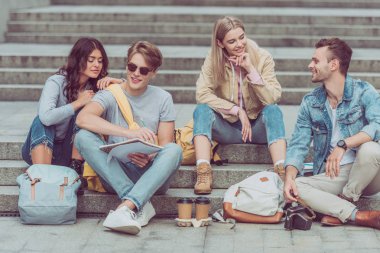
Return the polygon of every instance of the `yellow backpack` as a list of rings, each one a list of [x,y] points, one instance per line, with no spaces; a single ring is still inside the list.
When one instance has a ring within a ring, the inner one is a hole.
[[[121,87],[117,84],[112,84],[105,89],[108,90],[112,93],[116,100],[120,110],[128,125],[130,129],[138,129],[141,127],[134,121],[133,117],[132,110],[126,96],[125,96],[123,91]],[[86,161],[84,164],[83,178],[85,178],[87,182],[87,186],[88,190],[100,192],[106,192],[106,191],[101,183],[100,179],[95,172]]]
[[[176,144],[178,144],[182,149],[183,160],[182,161],[182,165],[195,165],[196,163],[195,150],[194,146],[192,142],[193,136],[193,128],[194,123],[191,119],[184,127],[175,129],[175,133],[174,135]],[[216,151],[218,144],[216,141],[214,141],[210,151],[211,157],[211,162],[216,164],[217,165],[222,165],[222,164],[227,162],[227,160],[222,160],[218,154],[217,155]]]

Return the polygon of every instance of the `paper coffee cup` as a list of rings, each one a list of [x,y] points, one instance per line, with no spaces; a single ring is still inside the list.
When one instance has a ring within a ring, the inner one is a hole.
[[[195,201],[195,212],[196,220],[198,220],[205,219],[209,217],[210,202],[209,198],[205,197],[197,197]]]
[[[193,200],[190,198],[182,198],[177,201],[178,214],[178,218],[181,219],[191,219],[192,217],[192,210]]]

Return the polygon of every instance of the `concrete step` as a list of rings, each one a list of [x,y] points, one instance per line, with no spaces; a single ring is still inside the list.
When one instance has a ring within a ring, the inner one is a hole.
[[[28,55],[0,55],[0,68],[52,68],[55,70],[64,65],[67,56],[48,56],[40,55],[42,56]],[[204,61],[204,57],[177,57],[177,58],[164,55],[164,59],[162,67],[160,69],[160,74],[162,70],[195,70],[200,71]],[[291,58],[291,56],[285,56],[289,58],[280,58],[274,54],[274,58],[276,66],[276,71],[294,71],[307,70],[307,67],[310,62],[310,59]],[[377,72],[380,68],[380,60],[376,59],[357,59],[353,58],[350,64],[349,72]],[[113,68],[120,67],[117,69],[125,69],[125,57],[121,56],[119,57],[109,57],[109,66]],[[378,49],[372,49],[374,55]],[[354,49],[354,58],[355,56],[356,50]],[[312,55],[310,51],[310,56]]]
[[[58,69],[45,68],[41,69],[27,68],[0,68],[0,79],[3,84],[44,84],[48,77],[55,73]],[[155,86],[182,87],[195,87],[201,69],[197,70],[160,70],[158,74],[152,82]],[[276,71],[277,78],[283,88],[295,88],[316,87],[316,85],[311,82],[311,72],[291,71]],[[356,78],[364,80],[372,84],[375,88],[380,89],[380,73],[376,72],[350,72],[350,75]],[[126,74],[124,70],[109,69],[109,75],[118,78],[125,77]]]
[[[267,146],[266,145],[246,144],[232,144],[226,145],[220,144],[217,151],[220,156],[224,159],[228,159],[229,164],[270,164],[272,163]],[[0,160],[22,160],[21,153],[21,149],[22,145],[25,140],[26,136],[9,136],[5,135],[0,137]],[[310,154],[306,161],[310,161],[311,154]]]
[[[318,8],[314,9],[306,8],[290,8],[274,7],[270,8],[242,7],[224,7],[180,6],[133,6],[129,5],[111,6],[52,6],[39,8],[18,10],[10,13],[10,17],[11,21],[27,21],[31,22],[38,21],[95,21],[100,23],[105,22],[161,22],[184,23],[192,23],[196,22],[213,24],[218,17],[225,15],[234,15],[239,17],[243,20],[245,24],[302,24],[351,25],[367,25],[374,26],[380,24],[380,12],[376,9],[359,9],[355,8],[342,10],[341,8]]]
[[[201,6],[245,6],[250,7],[254,6],[259,7],[325,7],[348,8],[380,8],[380,3],[376,0],[353,0],[349,1],[343,0],[275,0],[236,0],[232,1],[228,0],[208,0],[202,1],[180,0],[104,0],[83,0],[79,1],[73,0],[52,0],[51,3],[55,5],[103,5],[107,6],[112,5],[155,5],[160,6],[164,5]]]
[[[223,166],[219,166],[213,165],[213,189],[226,189],[231,185],[241,181],[250,176],[260,171],[271,169],[272,165],[268,164],[227,164]],[[29,166],[24,161],[14,160],[1,160],[0,165],[0,186],[17,186],[16,180],[17,176],[23,173]],[[172,188],[193,188],[195,184],[195,177],[194,166],[181,166],[172,180],[171,185]]]
[[[16,85],[10,84],[0,84],[0,101],[38,101],[42,91],[43,85],[27,84],[20,84]],[[172,95],[174,103],[194,104],[196,103],[195,96],[195,87],[183,86],[159,86],[169,92]],[[312,88],[282,88],[282,97],[279,103],[281,105],[298,105],[301,103],[303,96],[312,90]]]
[[[6,43],[0,45],[0,68],[52,68],[55,70],[65,64],[66,59],[72,46],[68,44],[55,45],[49,44],[22,44]],[[209,46],[159,46],[164,58],[163,65],[159,70],[195,70],[199,71],[210,48]],[[276,64],[276,71],[307,71],[307,67],[310,61],[314,48],[301,48],[279,47],[280,48],[265,47],[272,55]],[[350,72],[377,72],[380,68],[380,50],[375,48],[369,49],[354,48],[353,53],[352,60],[350,64]],[[121,70],[125,69],[125,58],[128,45],[107,45],[105,46],[110,63],[108,68]]]
[[[210,44],[211,35],[202,34],[162,34],[140,33],[125,33],[121,34],[103,33],[99,33],[95,36],[104,43],[107,44],[129,44],[139,40],[146,40],[159,45],[183,45],[206,46]],[[41,43],[64,44],[74,44],[80,37],[87,36],[94,36],[94,33],[17,33],[5,32],[5,38],[7,42],[20,43]],[[309,47],[319,40],[321,36],[311,35],[263,35],[259,34],[254,36],[255,41],[260,45],[266,47],[279,47],[283,46],[294,47]],[[340,36],[340,38],[346,41],[351,47],[370,48],[378,48],[380,45],[380,36]]]
[[[78,206],[77,213],[94,214],[107,214],[109,210],[117,207],[120,203],[120,201],[116,195],[105,193],[99,193],[86,191],[84,195],[78,197]],[[158,216],[172,216],[177,214],[176,202],[179,198],[188,197],[195,199],[198,196],[194,194],[192,189],[184,189],[172,188],[164,195],[155,195],[151,200]],[[17,205],[18,199],[18,186],[0,186],[0,213],[17,213],[18,211]],[[214,189],[211,194],[206,196],[211,200],[211,213],[222,207],[223,198],[225,190],[221,189]],[[372,210],[380,210],[380,197],[375,197],[377,198],[370,199],[360,198],[358,205],[359,209]]]
[[[179,23],[157,22],[106,22],[102,23],[86,22],[75,22],[37,21],[33,22],[25,21],[10,21],[8,24],[8,32],[23,33],[79,33],[84,31],[94,33],[141,33],[164,34],[203,34],[210,35],[212,32],[213,24],[203,23]],[[294,35],[327,36],[378,36],[380,33],[380,27],[367,25],[363,26],[359,25],[355,26],[349,25],[323,25],[294,24],[290,26],[287,24],[246,24],[245,28],[246,34],[265,35]]]

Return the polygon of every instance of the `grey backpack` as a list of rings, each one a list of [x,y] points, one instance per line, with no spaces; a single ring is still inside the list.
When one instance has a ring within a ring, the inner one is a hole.
[[[80,186],[80,182],[78,174],[69,167],[50,165],[35,164],[29,167],[27,171],[17,177],[17,182],[20,188],[19,194],[18,207],[22,224],[73,224],[76,222],[77,196],[76,194]]]

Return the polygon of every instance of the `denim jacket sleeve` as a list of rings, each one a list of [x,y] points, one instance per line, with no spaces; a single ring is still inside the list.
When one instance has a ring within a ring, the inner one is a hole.
[[[296,123],[295,129],[287,149],[286,159],[285,163],[285,167],[289,165],[295,166],[300,173],[303,169],[304,160],[308,154],[312,136],[312,129],[310,113],[306,100],[307,96],[303,98],[303,100],[301,104]]]
[[[364,126],[360,131],[364,132],[369,135],[372,139],[373,140],[378,141],[375,139],[377,135],[378,137],[378,133],[380,130],[380,97],[378,93],[374,88],[372,85],[368,85],[367,88],[362,95],[362,99],[361,99],[364,106],[365,112],[365,117],[368,122],[368,124]]]

